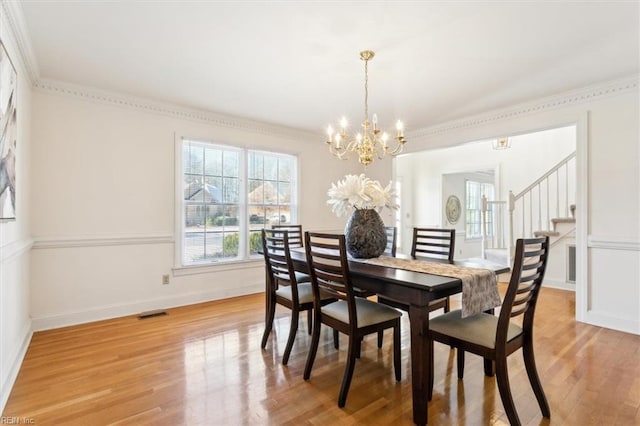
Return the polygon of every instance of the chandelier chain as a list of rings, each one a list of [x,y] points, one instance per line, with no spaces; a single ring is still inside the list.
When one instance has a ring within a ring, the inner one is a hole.
[[[365,121],[368,120],[369,115],[368,112],[368,59],[365,59],[365,86],[364,84],[365,90]]]

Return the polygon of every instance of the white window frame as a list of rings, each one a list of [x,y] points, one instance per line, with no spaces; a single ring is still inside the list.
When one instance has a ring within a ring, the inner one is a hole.
[[[483,182],[467,179],[465,181],[465,206],[464,210],[465,232],[465,240],[478,240],[482,238],[482,219],[481,221],[482,213],[482,195],[485,195],[485,187],[491,187],[493,193],[491,197],[487,197],[489,201],[494,201],[495,195],[495,184],[491,182]],[[467,219],[469,210],[478,211],[480,219],[479,226],[479,231],[477,234],[469,231],[469,225]],[[470,206],[468,188],[469,184],[479,185],[480,195],[477,201],[477,205],[473,206]],[[492,227],[489,227],[489,233],[492,233]]]
[[[249,251],[248,242],[250,227],[248,212],[249,201],[247,192],[248,182],[248,155],[252,152],[268,155],[292,158],[294,162],[291,179],[290,223],[298,223],[298,203],[299,159],[297,155],[285,152],[275,152],[239,146],[228,143],[221,143],[199,138],[183,137],[176,137],[174,149],[174,193],[174,265],[173,272],[175,276],[186,275],[197,273],[205,273],[211,270],[223,270],[242,269],[247,262],[254,263],[262,259],[262,255],[250,255]],[[183,178],[183,141],[189,141],[207,144],[224,149],[240,151],[239,162],[239,214],[238,231],[240,235],[238,252],[239,256],[230,260],[219,259],[191,264],[184,264],[183,257],[185,229],[185,212]],[[267,222],[263,227],[270,227]]]

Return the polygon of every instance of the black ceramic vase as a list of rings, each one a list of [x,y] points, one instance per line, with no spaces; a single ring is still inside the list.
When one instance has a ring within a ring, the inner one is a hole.
[[[355,209],[348,221],[345,228],[346,247],[349,254],[355,258],[372,258],[380,256],[385,250],[387,239],[384,223],[375,209]]]

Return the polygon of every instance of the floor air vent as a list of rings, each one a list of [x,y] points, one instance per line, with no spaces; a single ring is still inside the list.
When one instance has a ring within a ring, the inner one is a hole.
[[[154,317],[163,316],[167,315],[166,311],[162,310],[157,310],[155,311],[151,311],[140,313],[138,316],[139,319],[146,319]]]

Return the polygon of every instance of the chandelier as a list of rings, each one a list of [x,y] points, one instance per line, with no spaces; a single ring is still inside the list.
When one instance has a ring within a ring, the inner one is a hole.
[[[394,156],[402,152],[405,143],[403,123],[399,120],[396,125],[396,134],[395,138],[397,142],[395,148],[391,149],[388,144],[389,135],[379,129],[378,124],[377,115],[373,114],[371,123],[369,120],[368,103],[368,61],[372,59],[375,55],[373,51],[366,50],[359,53],[362,60],[365,62],[364,68],[365,72],[365,77],[364,120],[361,125],[363,131],[353,135],[347,135],[347,128],[348,122],[344,116],[340,122],[340,130],[336,133],[330,125],[327,130],[328,138],[327,142],[330,153],[340,159],[347,159],[348,153],[357,153],[359,162],[366,166],[373,162],[375,155],[378,159],[382,159],[386,155],[390,155]]]

